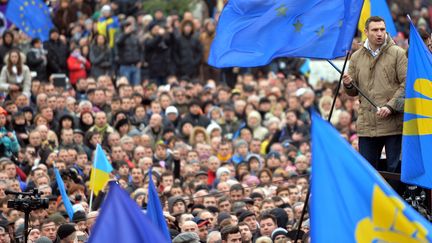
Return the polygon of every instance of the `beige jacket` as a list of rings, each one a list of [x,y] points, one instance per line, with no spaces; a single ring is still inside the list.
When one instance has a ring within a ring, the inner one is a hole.
[[[363,47],[352,55],[349,67],[349,74],[353,80],[364,93],[379,106],[389,106],[393,111],[391,115],[385,118],[381,118],[376,115],[376,110],[364,97],[360,96],[360,105],[357,123],[357,131],[359,136],[370,137],[384,136],[402,134],[403,118],[403,114],[396,111],[396,103],[400,101],[405,92],[405,83],[407,68],[407,62],[406,51],[395,45],[394,41],[388,36],[386,43],[381,49],[378,55],[374,58],[369,50],[365,47]],[[355,88],[345,88],[347,94],[351,96],[359,95]]]

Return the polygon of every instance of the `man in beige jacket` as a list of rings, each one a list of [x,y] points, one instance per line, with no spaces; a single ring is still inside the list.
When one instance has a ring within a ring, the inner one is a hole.
[[[351,58],[348,74],[344,74],[343,79],[344,87],[348,95],[353,96],[358,95],[358,91],[354,88],[353,82],[372,100],[378,105],[378,109],[374,108],[364,97],[360,96],[360,105],[357,123],[357,130],[359,137],[359,149],[361,154],[377,169],[383,147],[385,146],[387,161],[387,171],[396,172],[400,169],[400,162],[403,116],[400,107],[404,107],[400,104],[405,91],[405,83],[407,67],[406,51],[397,46],[386,31],[385,21],[382,18],[374,16],[369,18],[366,22],[365,27],[365,31],[367,38],[363,47],[354,53]]]

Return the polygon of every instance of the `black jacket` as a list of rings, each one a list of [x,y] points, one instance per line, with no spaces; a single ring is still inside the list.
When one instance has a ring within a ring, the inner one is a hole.
[[[41,56],[37,54],[37,50],[36,50],[32,48],[27,54],[27,58],[26,63],[30,69],[32,71],[33,71],[37,73],[37,79],[43,82],[49,81],[48,80],[47,73],[47,59],[45,59]]]
[[[175,73],[175,64],[172,59],[173,46],[175,42],[174,34],[169,34],[164,36],[157,35],[146,39],[144,43],[145,47],[146,59],[149,65],[149,70],[150,78],[167,77],[167,76]]]
[[[176,41],[176,45],[174,55],[174,59],[176,63],[177,71],[178,76],[182,78],[182,77],[193,78],[197,76],[199,68],[199,65],[201,61],[203,53],[202,46],[199,40],[192,34],[186,36],[182,34],[178,37]]]
[[[127,33],[129,34],[123,33],[119,34],[119,35],[116,41],[117,55],[117,63],[120,65],[135,65],[144,60],[143,55],[144,54],[143,49],[136,34],[134,32],[130,33]]]
[[[56,73],[65,73],[67,72],[67,68],[66,61],[69,55],[68,47],[65,43],[64,45],[60,40],[55,41],[50,39],[44,43],[44,47],[48,52],[47,57],[48,61],[47,66],[47,72],[48,78],[51,74]]]
[[[102,75],[104,75],[109,74],[112,66],[112,63],[111,52],[108,46],[101,47],[94,44],[95,45],[91,45],[90,50],[89,56],[91,64],[92,64],[91,69],[91,76],[95,77],[96,78]]]

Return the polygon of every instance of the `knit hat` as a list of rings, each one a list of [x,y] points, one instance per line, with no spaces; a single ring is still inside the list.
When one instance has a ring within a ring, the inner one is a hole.
[[[62,240],[66,238],[76,231],[75,226],[74,224],[62,224],[64,225],[60,225],[57,231],[57,234],[61,241]]]
[[[199,243],[200,241],[198,235],[194,232],[184,232],[175,237],[172,242],[175,243]]]
[[[227,173],[230,174],[230,170],[228,168],[224,167],[221,167],[217,169],[216,176],[219,180],[220,178],[221,177],[223,173]]]
[[[232,216],[228,213],[226,212],[222,212],[218,214],[217,220],[217,224],[220,225],[221,222],[226,219],[230,219],[231,217]]]
[[[248,146],[248,144],[245,140],[241,139],[240,139],[236,141],[235,144],[235,149],[239,148],[240,146],[244,145]]]
[[[104,5],[101,9],[102,14],[104,12],[111,12],[111,6],[109,5]]]
[[[280,235],[284,235],[284,236],[288,237],[288,231],[283,228],[277,228],[272,232],[271,237],[273,241],[274,241],[276,237]]]
[[[286,226],[288,222],[288,215],[284,209],[280,208],[273,208],[275,209],[271,209],[270,214],[276,217],[278,227],[286,227]]]
[[[87,220],[87,217],[85,212],[83,211],[78,211],[74,213],[73,216],[73,222],[79,222]]]
[[[36,240],[35,243],[52,243],[52,242],[49,238],[45,236],[42,236]]]
[[[173,207],[176,202],[180,201],[184,203],[186,207],[186,205],[187,205],[184,199],[180,196],[173,196],[175,197],[170,197],[168,200],[168,205],[170,214],[171,213],[173,213]]]

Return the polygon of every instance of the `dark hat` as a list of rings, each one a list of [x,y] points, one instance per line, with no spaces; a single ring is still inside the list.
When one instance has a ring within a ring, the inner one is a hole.
[[[57,231],[57,234],[61,241],[62,240],[66,238],[72,234],[76,231],[75,226],[74,224],[62,224],[64,225],[60,225]]]
[[[31,44],[32,47],[33,45],[39,42],[40,44],[41,40],[42,39],[35,37],[37,38],[34,38],[32,39],[30,44]]]
[[[73,214],[73,220],[71,221],[75,222],[79,222],[87,220],[86,213],[83,211],[78,211]]]
[[[217,221],[218,226],[223,220],[231,218],[231,215],[229,213],[225,212],[222,212],[218,214]]]
[[[210,223],[208,220],[205,220],[199,217],[196,217],[192,220],[199,226],[197,227],[201,227],[206,225]]]
[[[56,28],[52,28],[49,32],[50,36],[52,33],[59,33],[59,30]]]
[[[49,238],[45,236],[42,236],[36,240],[35,243],[52,243],[52,242]]]
[[[256,215],[252,212],[247,210],[243,210],[245,211],[241,212],[238,218],[239,223],[240,222],[243,222],[244,219],[250,216],[254,216]]]
[[[78,134],[76,133],[83,135],[84,137],[85,133],[80,129],[74,129],[73,132],[74,134]]]
[[[223,105],[223,111],[235,111],[234,106],[231,104],[227,104]]]
[[[150,31],[156,26],[160,24],[155,20],[151,22],[147,25],[147,26],[148,31],[152,32]]]
[[[268,159],[274,157],[274,158],[279,159],[280,159],[280,154],[278,152],[274,151],[271,151],[267,154],[266,159]]]
[[[259,101],[259,104],[270,103],[271,103],[270,99],[266,97],[262,97]]]
[[[261,193],[255,192],[254,192],[250,194],[250,198],[255,199],[255,198],[259,198],[264,199],[264,197]]]
[[[117,130],[124,125],[129,124],[129,120],[126,118],[122,118],[124,119],[121,119],[118,121],[117,122],[115,125],[115,129]]]
[[[24,107],[20,110],[23,112],[31,112],[33,115],[34,112],[32,108],[33,107],[27,106]]]
[[[194,175],[197,177],[202,175],[207,176],[208,176],[208,173],[204,171],[199,171]]]

